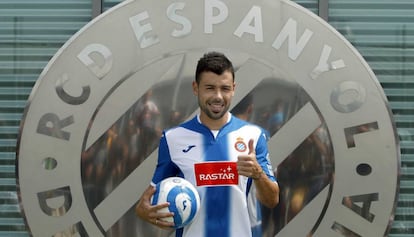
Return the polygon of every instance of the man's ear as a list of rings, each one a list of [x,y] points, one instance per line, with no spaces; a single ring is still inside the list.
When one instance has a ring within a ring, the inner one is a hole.
[[[192,82],[193,94],[196,96],[198,96],[198,85],[196,81],[194,81]]]

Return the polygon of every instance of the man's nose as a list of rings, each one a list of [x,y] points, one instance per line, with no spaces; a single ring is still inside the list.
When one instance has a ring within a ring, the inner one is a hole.
[[[215,97],[218,98],[223,98],[223,92],[220,90],[216,90],[215,93]]]

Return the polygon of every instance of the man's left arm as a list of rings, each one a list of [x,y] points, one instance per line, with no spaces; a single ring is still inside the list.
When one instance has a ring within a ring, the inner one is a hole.
[[[251,177],[253,180],[256,187],[256,194],[257,198],[260,202],[261,203],[267,207],[272,208],[276,206],[278,204],[279,200],[279,187],[277,182],[270,179],[263,171],[261,167],[256,170],[258,171],[253,173]]]
[[[256,187],[256,195],[258,200],[264,205],[270,208],[274,207],[278,204],[279,200],[279,187],[274,177],[270,172],[273,172],[269,169],[266,173],[264,169],[268,169],[268,167],[271,167],[269,162],[266,156],[268,155],[267,149],[267,145],[262,143],[265,146],[258,149],[261,162],[264,167],[260,165],[256,156],[256,150],[254,147],[254,142],[251,138],[248,145],[249,149],[249,153],[246,155],[242,155],[238,157],[238,162],[237,162],[239,174],[252,178]],[[264,158],[267,162],[262,162]],[[264,142],[259,140],[258,142]]]

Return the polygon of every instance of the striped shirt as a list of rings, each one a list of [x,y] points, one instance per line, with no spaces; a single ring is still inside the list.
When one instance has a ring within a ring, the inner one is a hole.
[[[207,127],[201,123],[197,116],[175,128],[164,131],[160,140],[157,166],[152,181],[152,186],[168,177],[179,176],[183,177],[195,185],[200,195],[201,201],[200,211],[192,223],[186,226],[181,230],[176,231],[176,237],[251,237],[251,225],[247,205],[247,196],[250,189],[251,179],[244,176],[238,175],[236,164],[239,155],[247,155],[249,151],[248,144],[249,140],[253,139],[257,159],[263,170],[272,181],[276,181],[272,171],[268,152],[266,135],[261,128],[230,115],[229,121],[215,134]]]

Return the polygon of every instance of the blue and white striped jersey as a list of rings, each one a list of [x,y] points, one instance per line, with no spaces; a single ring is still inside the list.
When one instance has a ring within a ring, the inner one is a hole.
[[[215,136],[212,131],[201,123],[197,116],[175,128],[164,131],[160,141],[157,166],[152,181],[152,186],[168,177],[175,176],[183,177],[195,185],[200,194],[201,202],[200,211],[192,223],[187,226],[182,230],[176,232],[176,237],[251,237],[251,227],[247,205],[247,197],[251,181],[247,177],[238,175],[236,164],[238,156],[249,152],[248,145],[249,140],[253,139],[258,162],[271,180],[276,181],[272,169],[269,158],[266,135],[261,128],[235,117],[231,116],[227,124],[222,127]]]

